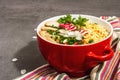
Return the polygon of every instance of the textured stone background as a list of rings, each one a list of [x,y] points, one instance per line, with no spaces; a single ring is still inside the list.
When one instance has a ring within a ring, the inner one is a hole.
[[[115,15],[116,16],[120,16],[120,0],[0,0],[0,80],[10,80],[15,78],[19,76],[21,76],[20,71],[22,69],[26,69],[27,71],[28,72],[42,65],[47,62],[43,59],[43,58],[38,49],[38,46],[36,40],[32,39],[32,35],[33,37],[35,35],[34,28],[36,28],[39,23],[45,19],[58,15],[60,15],[70,13],[86,14],[95,16],[99,16],[104,15],[111,16]],[[14,58],[18,58],[18,61],[14,62],[12,62],[13,57]]]

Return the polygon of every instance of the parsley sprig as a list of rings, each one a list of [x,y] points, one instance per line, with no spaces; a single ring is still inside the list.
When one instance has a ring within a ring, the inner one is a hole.
[[[85,22],[89,21],[88,20],[87,18],[82,18],[80,15],[78,18],[74,18],[69,14],[65,15],[67,16],[61,17],[61,18],[57,20],[57,22],[65,24],[67,23],[71,23],[75,25],[77,27],[81,26],[79,27],[84,26],[85,26]]]
[[[69,23],[73,23],[75,18],[71,18],[73,17],[69,14],[65,15],[67,16],[62,17],[59,19],[58,20],[59,23],[64,23],[62,24]]]
[[[79,15],[78,19],[73,22],[74,26],[75,25],[85,26],[85,22],[89,21],[87,20],[89,19],[83,18],[80,16]]]

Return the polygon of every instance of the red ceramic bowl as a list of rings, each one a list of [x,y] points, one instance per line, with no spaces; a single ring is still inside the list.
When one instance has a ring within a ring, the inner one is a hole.
[[[49,21],[53,21],[59,19],[61,17],[66,16],[64,15],[58,16],[50,18],[46,20],[45,20],[38,25],[37,30],[37,36],[39,47],[40,50],[45,59],[47,60],[49,64],[55,68],[58,72],[64,72],[73,77],[81,77],[86,75],[90,73],[91,69],[100,63],[105,61],[111,59],[113,55],[113,50],[111,48],[110,43],[111,45],[111,41],[113,30],[113,29],[111,25],[105,21],[93,16],[85,15],[76,14],[72,14],[71,13],[72,17],[78,18],[76,17],[81,16],[90,20],[91,21],[96,23],[106,28],[107,28],[110,33],[105,39],[96,43],[83,45],[66,45],[53,43],[49,41],[46,40],[40,36],[39,32],[41,28],[45,23]]]

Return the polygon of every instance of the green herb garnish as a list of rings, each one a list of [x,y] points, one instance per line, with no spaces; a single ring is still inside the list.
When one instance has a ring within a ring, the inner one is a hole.
[[[80,44],[84,44],[84,42],[85,41],[81,40],[77,43]]]
[[[95,41],[93,39],[89,39],[88,43],[93,43]]]
[[[75,25],[79,26],[77,25],[84,26],[85,26],[85,22],[87,22],[89,20],[85,18],[82,18],[80,15],[76,21],[74,21],[74,25]]]
[[[62,29],[62,28],[58,26],[53,25],[51,26],[50,27],[58,29]]]
[[[47,32],[52,35],[53,35],[54,31],[52,30],[47,30]]]
[[[65,15],[67,16],[62,17],[59,19],[58,20],[59,23],[64,23],[62,24],[69,23],[73,23],[74,19],[75,18],[71,18],[73,17],[69,14]]]
[[[54,28],[58,28],[59,27],[53,25],[50,27]]]
[[[57,22],[62,23],[64,24],[69,23],[73,24],[78,28],[82,26],[85,26],[85,22],[89,21],[88,20],[87,18],[83,18],[80,16],[77,18],[71,18],[73,17],[69,14],[65,15],[67,16],[61,17],[61,18],[57,20]]]
[[[58,35],[60,33],[57,29],[56,31],[52,30],[47,30],[48,33],[52,35]]]
[[[97,23],[93,23],[96,25],[97,25]]]
[[[56,41],[58,38],[58,36],[55,36],[54,40]]]
[[[62,45],[63,43],[63,41],[67,38],[63,36],[60,36],[60,41],[59,41]]]
[[[77,41],[76,37],[68,37],[67,40],[68,40],[68,44],[71,45],[73,44]]]
[[[64,44],[64,40],[67,40],[67,44],[71,45],[75,43],[76,42],[80,42],[75,38],[77,37],[68,37],[60,36],[60,41],[58,41],[62,44]]]

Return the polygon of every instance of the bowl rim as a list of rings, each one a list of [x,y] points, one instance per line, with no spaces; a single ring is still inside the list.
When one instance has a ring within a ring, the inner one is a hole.
[[[110,28],[110,32],[108,36],[102,40],[94,43],[81,45],[67,45],[56,43],[51,42],[43,38],[39,33],[40,29],[42,24],[52,19],[60,17],[66,16],[66,14],[64,15],[60,15],[48,18],[39,23],[37,27],[37,32],[36,30],[37,37],[38,37],[47,42],[51,44],[57,45],[60,46],[68,46],[72,47],[79,46],[88,46],[96,44],[102,42],[106,40],[110,37],[111,37],[113,33],[113,29],[112,25],[108,22],[98,17],[90,15],[85,15],[87,14],[83,15],[85,14],[69,14],[72,16],[85,16],[94,18],[103,22],[107,24],[107,26],[108,24]]]

